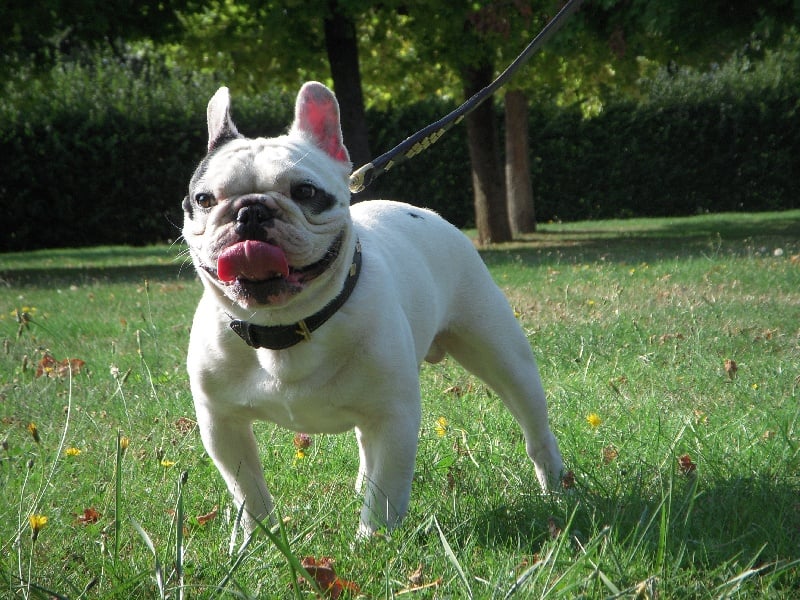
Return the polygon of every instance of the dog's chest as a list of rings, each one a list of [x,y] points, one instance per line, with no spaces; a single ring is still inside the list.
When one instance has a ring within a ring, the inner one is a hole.
[[[346,366],[349,362],[346,358],[341,362],[315,360],[306,353],[288,353],[250,352],[248,359],[222,361],[209,370],[196,382],[201,391],[201,401],[210,412],[236,418],[270,421],[289,429],[310,433],[339,433],[353,428],[359,419],[359,408],[364,392],[364,378]]]

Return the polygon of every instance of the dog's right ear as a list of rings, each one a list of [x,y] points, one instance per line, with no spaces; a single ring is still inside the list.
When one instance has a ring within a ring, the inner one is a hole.
[[[208,103],[207,112],[207,120],[209,137],[208,142],[208,150],[209,152],[230,140],[241,137],[230,116],[230,96],[228,87],[220,87]]]

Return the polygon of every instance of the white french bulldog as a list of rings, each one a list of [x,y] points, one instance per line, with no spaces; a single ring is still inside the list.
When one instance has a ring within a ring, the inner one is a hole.
[[[204,289],[192,326],[188,357],[188,369],[201,438],[240,508],[243,504],[245,530],[251,532],[274,511],[251,426],[255,420],[266,420],[299,432],[334,433],[355,429],[361,455],[356,488],[365,492],[358,533],[363,536],[395,527],[407,512],[421,420],[419,368],[423,360],[435,363],[449,354],[495,390],[521,426],[539,482],[544,489],[558,481],[564,465],[549,425],[544,391],[530,346],[508,303],[468,238],[435,213],[395,201],[368,201],[351,206],[348,184],[351,162],[343,144],[336,98],[326,86],[312,81],[302,87],[296,101],[294,122],[288,134],[273,139],[241,137],[231,119],[228,88],[220,88],[208,104],[209,153],[194,172],[186,200],[183,233]]]

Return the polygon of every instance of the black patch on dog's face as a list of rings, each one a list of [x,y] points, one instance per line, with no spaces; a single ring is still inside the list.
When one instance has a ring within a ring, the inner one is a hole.
[[[308,210],[311,214],[318,215],[332,208],[336,203],[336,198],[331,194],[306,181],[302,181],[296,183],[291,186],[290,193],[293,200],[303,208]]]
[[[196,187],[199,180],[204,176],[208,169],[209,162],[214,155],[219,152],[222,146],[216,146],[206,155],[196,168],[190,180],[189,187],[189,194],[183,199],[182,207],[190,220],[194,218],[195,210],[198,206],[195,200],[197,193]],[[237,138],[231,138],[229,141]]]

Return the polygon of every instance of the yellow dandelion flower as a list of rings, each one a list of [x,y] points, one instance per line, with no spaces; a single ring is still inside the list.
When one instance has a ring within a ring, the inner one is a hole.
[[[65,450],[65,454],[68,456],[77,456],[81,454],[82,452],[81,450],[75,447],[70,447]]]
[[[295,455],[295,459],[297,460],[301,460],[305,458],[306,457],[306,453],[301,449],[297,449]]]
[[[587,299],[587,304],[589,307],[593,307],[596,303],[593,299],[589,299],[588,301]]]
[[[602,424],[602,420],[600,416],[596,413],[591,413],[585,418],[591,427],[595,428]]]
[[[160,462],[161,466],[165,468],[169,468],[175,465],[176,463],[177,462],[173,461],[166,459],[162,459]]]
[[[444,437],[447,433],[448,421],[445,417],[441,416],[436,421],[435,430],[436,434],[440,437]]]
[[[36,514],[31,514],[29,517],[29,521],[32,532],[32,537],[35,542],[41,529],[46,525],[48,521],[48,517],[44,515]]]
[[[123,454],[129,445],[129,438],[126,436],[121,436],[118,441],[120,450]]]
[[[41,442],[39,434],[38,429],[35,423],[32,422],[28,424],[27,428],[34,440],[37,444]]]

